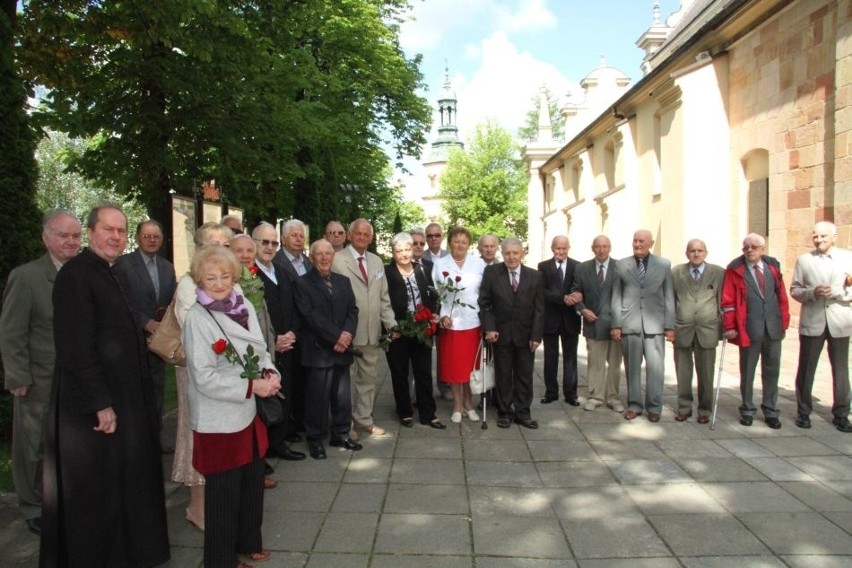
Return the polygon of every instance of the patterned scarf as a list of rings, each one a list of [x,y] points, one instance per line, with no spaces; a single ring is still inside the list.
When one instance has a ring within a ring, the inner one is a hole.
[[[248,309],[244,304],[244,300],[242,296],[238,296],[234,290],[232,289],[228,298],[221,300],[215,300],[208,295],[201,287],[197,287],[196,294],[198,302],[203,306],[213,311],[217,311],[223,313],[246,329],[248,329]]]

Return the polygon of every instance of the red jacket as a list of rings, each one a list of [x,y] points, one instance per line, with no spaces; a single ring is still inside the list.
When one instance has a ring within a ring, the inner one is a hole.
[[[722,288],[721,307],[724,331],[737,330],[737,337],[729,341],[734,344],[743,347],[750,347],[751,341],[746,330],[747,307],[746,303],[747,293],[744,272],[747,265],[744,257],[740,256],[729,264],[726,270]],[[763,256],[762,260],[773,276],[775,284],[775,291],[778,298],[781,315],[782,329],[786,330],[789,326],[790,318],[788,298],[784,284],[778,261],[773,257]]]

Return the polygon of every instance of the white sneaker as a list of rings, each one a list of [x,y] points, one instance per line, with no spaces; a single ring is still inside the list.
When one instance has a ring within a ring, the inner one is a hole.
[[[454,423],[460,423],[462,419],[462,414],[459,412],[453,412],[451,416],[451,421]]]
[[[472,409],[473,410],[464,411],[464,414],[469,420],[474,421],[480,421],[480,417],[477,412],[476,410]]]
[[[621,413],[625,411],[625,407],[624,406],[620,401],[617,401],[609,405],[612,410],[616,412]]]
[[[601,405],[601,402],[598,401],[594,399],[590,399],[585,402],[584,406],[584,410],[589,411],[594,411],[597,407]]]

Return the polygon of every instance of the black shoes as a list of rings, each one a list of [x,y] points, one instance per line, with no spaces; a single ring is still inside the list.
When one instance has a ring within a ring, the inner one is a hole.
[[[41,517],[34,517],[26,520],[26,524],[29,531],[36,535],[40,536],[42,533],[42,521]]]
[[[429,422],[430,423],[428,425],[432,428],[436,429],[443,430],[447,428],[448,427],[439,420],[437,418],[436,420]]]
[[[511,420],[508,418],[498,418],[497,422],[497,426],[500,428],[504,428],[505,429],[510,427],[511,425]]]
[[[280,458],[287,461],[300,461],[305,459],[306,455],[301,452],[295,451],[289,448],[287,448],[283,453],[279,453]]]
[[[408,428],[412,428],[413,426],[413,418],[409,417],[410,418],[406,418],[400,419],[400,424],[404,427]]]
[[[847,417],[835,417],[832,422],[835,426],[837,430],[846,433],[852,433],[852,424]]]
[[[318,460],[323,460],[327,458],[325,450],[322,444],[310,444],[309,447],[309,452],[312,458]]]
[[[746,426],[751,426],[753,422],[753,417],[751,416],[747,416],[743,415],[745,416],[741,416],[740,421],[739,421],[741,425]]]
[[[330,441],[330,445],[334,447],[341,447],[347,450],[355,451],[359,451],[363,449],[363,447],[360,443],[356,442],[350,438],[348,437],[339,440]]]
[[[795,423],[796,426],[803,429],[811,429],[811,421],[808,415],[801,414],[797,416]]]
[[[576,399],[567,399],[566,397],[565,402],[568,404],[575,407],[580,406],[580,402]]]
[[[537,421],[532,419],[522,419],[516,418],[515,421],[518,424],[526,428],[531,429],[538,429],[539,426]],[[499,427],[499,421],[498,424]]]
[[[771,418],[766,418],[765,421],[768,427],[772,429],[780,429],[782,425],[780,420],[779,419],[774,417],[769,417]]]
[[[558,400],[558,395],[552,395],[546,394],[540,401],[541,404],[548,404]]]

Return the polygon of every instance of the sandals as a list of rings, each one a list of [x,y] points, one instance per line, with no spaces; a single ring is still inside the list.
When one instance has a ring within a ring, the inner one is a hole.
[[[244,555],[254,562],[263,562],[268,560],[271,556],[271,551],[267,549],[262,549],[259,551],[250,553]]]

